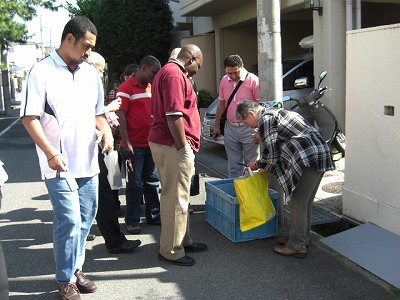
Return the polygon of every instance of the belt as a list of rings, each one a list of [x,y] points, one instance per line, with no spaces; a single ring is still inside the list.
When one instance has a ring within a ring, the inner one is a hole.
[[[243,126],[246,124],[239,122],[234,122],[228,121],[231,125],[239,127],[239,126]]]

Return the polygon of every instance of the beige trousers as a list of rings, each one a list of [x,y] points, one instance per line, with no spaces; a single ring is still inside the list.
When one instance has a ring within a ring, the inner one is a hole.
[[[190,235],[188,207],[189,203],[191,177],[194,173],[194,162],[195,154],[188,143],[185,148],[178,150],[173,146],[162,145],[149,142],[149,144],[158,173],[160,179],[162,190],[160,197],[160,209],[161,223],[160,248],[159,253],[167,259],[176,260],[185,256],[184,246],[191,245],[193,242]]]

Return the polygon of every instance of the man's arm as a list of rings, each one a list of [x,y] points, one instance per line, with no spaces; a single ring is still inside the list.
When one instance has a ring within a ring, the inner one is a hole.
[[[96,142],[98,143],[103,140],[104,142],[102,152],[106,153],[113,150],[113,146],[114,140],[113,138],[111,129],[104,115],[97,115],[96,118],[96,127],[100,132],[99,136]]]
[[[134,154],[133,146],[131,144],[129,139],[127,127],[126,112],[125,110],[120,110],[116,113],[118,114],[120,126],[119,127],[121,135],[121,137],[124,142],[123,148],[124,146],[124,151],[129,151],[125,153],[132,152],[130,153]]]
[[[22,122],[28,133],[39,148],[43,151],[47,158],[49,167],[54,170],[62,171],[63,172],[67,170],[67,164],[64,158],[61,153],[52,146],[49,142],[45,134],[37,116],[22,116]]]
[[[213,137],[215,139],[221,134],[220,130],[220,126],[221,116],[225,109],[225,100],[219,99],[218,106],[217,106],[215,122],[214,124]]]
[[[181,115],[168,115],[167,118],[167,122],[172,136],[173,136],[177,149],[179,150],[185,147],[187,143],[183,119]]]

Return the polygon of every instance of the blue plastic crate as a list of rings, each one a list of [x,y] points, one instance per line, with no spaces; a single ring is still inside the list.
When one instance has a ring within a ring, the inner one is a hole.
[[[242,242],[257,239],[277,236],[278,232],[278,227],[277,216],[269,222],[250,230],[244,232],[240,231],[239,205],[237,200],[233,182],[234,179],[222,179],[224,180],[210,181],[205,183],[206,193],[206,221],[233,242]],[[269,188],[269,195],[276,210],[278,209],[279,193]]]

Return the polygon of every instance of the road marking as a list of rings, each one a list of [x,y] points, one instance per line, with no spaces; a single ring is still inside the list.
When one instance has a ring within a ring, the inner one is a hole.
[[[4,134],[16,124],[19,120],[19,118],[16,119],[16,120],[5,129],[1,132],[0,133],[0,137]]]

